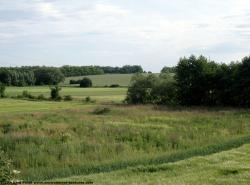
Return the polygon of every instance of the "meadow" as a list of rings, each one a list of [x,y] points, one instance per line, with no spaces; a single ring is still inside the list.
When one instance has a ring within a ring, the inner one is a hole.
[[[26,180],[50,180],[56,178],[68,177],[76,175],[84,175],[115,171],[138,166],[159,165],[166,163],[187,159],[194,156],[206,155],[237,147],[250,142],[250,118],[249,110],[243,109],[217,108],[217,109],[197,107],[186,108],[182,107],[171,108],[151,105],[126,105],[121,103],[122,98],[116,100],[115,104],[110,101],[116,96],[110,94],[107,101],[85,102],[81,98],[68,102],[39,101],[15,99],[0,99],[0,146],[13,161],[15,168],[21,171],[20,178]],[[102,90],[118,90],[110,88],[93,88],[91,89],[83,89],[80,97],[84,97],[85,90],[100,93],[100,99],[104,93]],[[48,92],[46,87],[34,87],[26,90],[35,93]],[[14,87],[6,89],[8,93],[17,93]],[[79,88],[68,88],[72,91]],[[20,92],[25,88],[20,88]]]
[[[101,101],[116,101],[120,102],[125,98],[127,90],[127,88],[121,88],[123,87],[115,88],[89,88],[69,87],[63,87],[60,93],[62,95],[60,96],[70,95],[74,98],[79,100],[89,96],[90,97],[96,100]],[[46,97],[50,97],[50,90],[49,86],[32,86],[28,87],[6,87],[6,95],[12,97],[10,96],[14,96],[21,95],[23,91],[27,91],[31,94],[35,96],[42,94]]]
[[[128,86],[133,75],[134,74],[106,74],[102,75],[94,75],[84,76],[70,77],[66,78],[63,84],[66,85],[68,85],[70,80],[79,80],[83,78],[83,77],[87,77],[91,79],[93,83],[93,86],[98,87],[110,86],[110,85],[114,84],[118,84],[123,87],[127,87]]]

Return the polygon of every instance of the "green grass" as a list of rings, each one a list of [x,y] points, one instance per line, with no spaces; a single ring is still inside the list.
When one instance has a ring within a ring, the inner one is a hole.
[[[64,177],[79,174],[84,174],[115,170],[138,165],[159,164],[159,163],[175,161],[198,155],[204,155],[238,146],[246,141],[242,139],[248,136],[250,132],[250,114],[249,110],[232,109],[222,109],[188,108],[172,109],[164,107],[144,106],[132,106],[97,103],[87,104],[80,101],[67,102],[31,101],[7,99],[2,99],[0,103],[0,145],[5,152],[12,158],[16,169],[21,170],[21,179],[42,180],[58,177]],[[105,110],[104,112],[96,110]]]
[[[143,184],[152,185],[157,184],[162,185],[166,185],[170,184],[175,185],[233,185],[248,185],[250,182],[250,145],[248,144],[236,149],[231,150],[222,152],[204,157],[196,157],[178,162],[166,164],[145,166],[140,166],[136,167],[109,173],[105,173],[95,174],[83,176],[76,176],[68,178],[62,179],[57,179],[54,181],[88,181],[93,182],[98,185],[115,185],[119,184],[128,185],[132,184],[137,185],[145,185]]]
[[[78,99],[82,99],[88,96],[89,96],[94,99],[102,101],[120,101],[124,100],[126,94],[127,88],[89,88],[69,87],[62,87],[62,91],[59,92],[62,96],[66,95],[70,95],[74,98]],[[43,94],[47,97],[51,96],[50,95],[50,88],[47,86],[36,86],[32,87],[6,87],[6,94],[9,96],[14,96],[21,95],[24,90],[26,90],[32,94],[33,95],[37,96],[41,94]]]
[[[87,77],[91,79],[94,87],[100,87],[109,86],[115,84],[117,84],[121,86],[122,87],[128,87],[131,79],[134,74],[105,74],[103,75],[94,75],[84,76],[70,77],[66,78],[63,84],[64,85],[69,85],[69,81],[72,80],[79,80],[83,78],[83,77]],[[170,78],[174,77],[173,76],[173,74],[170,74]],[[148,73],[144,73],[144,75],[148,75]],[[154,75],[159,75],[158,73]]]
[[[101,87],[105,86],[109,86],[113,84],[119,84],[121,86],[125,86],[125,87],[129,85],[131,78],[134,75],[132,74],[105,74],[103,75],[93,75],[87,76],[86,77],[90,78],[92,80],[93,86]],[[70,77],[66,78],[65,82],[64,83],[65,85],[69,84],[69,81],[72,80],[77,80],[81,79],[85,76],[80,76],[76,77]]]

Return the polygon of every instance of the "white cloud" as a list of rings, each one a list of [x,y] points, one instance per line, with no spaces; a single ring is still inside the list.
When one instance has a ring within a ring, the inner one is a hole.
[[[46,2],[42,2],[37,4],[37,8],[38,12],[42,14],[42,16],[46,17],[50,17],[59,18],[62,16],[63,16],[57,8],[51,3]]]
[[[189,0],[191,1],[179,0],[174,1],[166,0],[154,0],[122,1],[102,0],[83,1],[79,0],[70,1],[46,1],[42,0],[29,2],[31,1],[23,0],[23,3],[11,3],[6,0],[6,8],[22,9],[22,11],[33,12],[29,19],[18,19],[15,21],[0,20],[0,43],[15,43],[24,42],[24,46],[28,44],[46,45],[48,48],[52,45],[56,45],[61,48],[68,45],[76,47],[83,52],[103,56],[105,61],[109,63],[112,54],[116,61],[125,61],[120,57],[129,58],[129,62],[143,64],[146,62],[151,63],[150,59],[156,58],[155,64],[159,70],[163,65],[172,65],[176,63],[179,57],[192,51],[213,56],[217,59],[225,58],[226,60],[241,55],[247,54],[246,51],[250,49],[248,42],[250,38],[250,2],[245,0],[212,1],[202,0]],[[5,3],[1,3],[0,14],[3,9]],[[226,44],[231,44],[233,47],[225,47]],[[216,50],[222,52],[215,52],[215,48],[220,48]],[[172,61],[174,57],[176,60]]]

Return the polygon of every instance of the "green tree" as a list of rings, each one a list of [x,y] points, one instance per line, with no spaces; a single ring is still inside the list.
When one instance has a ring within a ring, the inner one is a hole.
[[[80,87],[87,88],[88,87],[92,87],[92,83],[91,79],[90,79],[86,77],[84,77],[80,82]]]
[[[176,75],[175,77],[177,82],[178,92],[179,99],[181,104],[186,105],[204,105],[208,103],[212,103],[210,99],[214,96],[214,88],[212,87],[213,83],[213,78],[217,68],[217,65],[213,62],[209,62],[205,57],[201,56],[197,58],[193,55],[188,58],[181,58],[176,68]]]
[[[166,67],[166,66],[162,68],[161,73],[175,73],[176,68],[174,67]]]
[[[59,69],[51,67],[40,67],[36,69],[35,68],[34,72],[36,80],[36,85],[55,85],[59,84],[59,83],[64,81],[65,78],[63,74]]]
[[[51,91],[51,99],[54,100],[61,100],[61,98],[60,94],[61,88],[58,86],[53,86],[55,87],[50,87]]]
[[[4,84],[0,83],[0,98],[4,98],[5,96],[5,89],[6,89]]]
[[[131,80],[131,83],[128,89],[126,100],[129,103],[138,104],[153,103],[152,91],[157,81],[157,77],[156,76],[152,74],[148,76],[145,76],[141,74],[137,74],[133,76]]]
[[[159,78],[155,85],[154,86],[151,93],[153,101],[153,103],[157,104],[166,105],[176,105],[178,104],[177,95],[177,87],[175,81],[170,81],[163,78]]]
[[[242,61],[239,65],[238,63],[238,69],[236,79],[234,85],[234,96],[235,96],[239,106],[243,106],[250,107],[250,69],[250,56],[242,59]]]

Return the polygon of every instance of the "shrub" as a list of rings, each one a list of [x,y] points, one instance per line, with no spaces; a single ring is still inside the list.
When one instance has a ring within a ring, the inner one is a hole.
[[[87,88],[88,87],[92,87],[92,83],[91,79],[90,79],[86,77],[84,77],[80,82],[80,87]]]
[[[154,75],[144,76],[139,74],[133,77],[131,83],[130,87],[128,89],[127,96],[125,101],[128,103],[139,104],[153,103],[154,104],[175,105],[177,104],[177,88],[174,80],[172,79],[167,78],[163,76],[158,77]]]
[[[64,96],[64,101],[72,101],[73,99],[71,95],[68,95]]]
[[[106,107],[100,107],[96,108],[93,112],[93,114],[101,115],[102,114],[106,114],[110,112],[112,110],[110,108]]]
[[[118,84],[113,84],[108,87],[112,88],[116,88],[121,86]]]
[[[4,84],[1,84],[0,82],[0,98],[4,98],[5,96],[5,89],[6,89]]]
[[[46,98],[43,94],[39,94],[41,95],[38,95],[37,99],[40,100],[46,100]]]
[[[136,74],[136,75],[132,77],[131,84],[128,89],[126,100],[129,103],[137,104],[141,104],[152,103],[152,95],[151,93],[153,88],[157,81],[157,77],[154,75],[144,76],[141,74]]]
[[[170,81],[163,79],[159,79],[157,83],[154,86],[152,90],[151,95],[153,99],[153,103],[157,104],[166,105],[176,105],[178,104],[177,95],[177,88],[175,82]]]
[[[68,83],[73,84],[80,84],[80,81],[82,80],[70,80],[70,82]]]
[[[21,97],[24,98],[35,99],[35,96],[31,95],[27,90],[24,90],[22,93]]]
[[[60,101],[61,99],[61,97],[59,93],[61,90],[62,89],[58,86],[53,86],[55,87],[50,87],[51,91],[51,99],[54,100]]]
[[[91,102],[91,99],[88,95],[85,99],[85,102]]]
[[[4,134],[6,134],[10,133],[13,129],[13,128],[12,124],[8,123],[4,124],[1,126]]]

